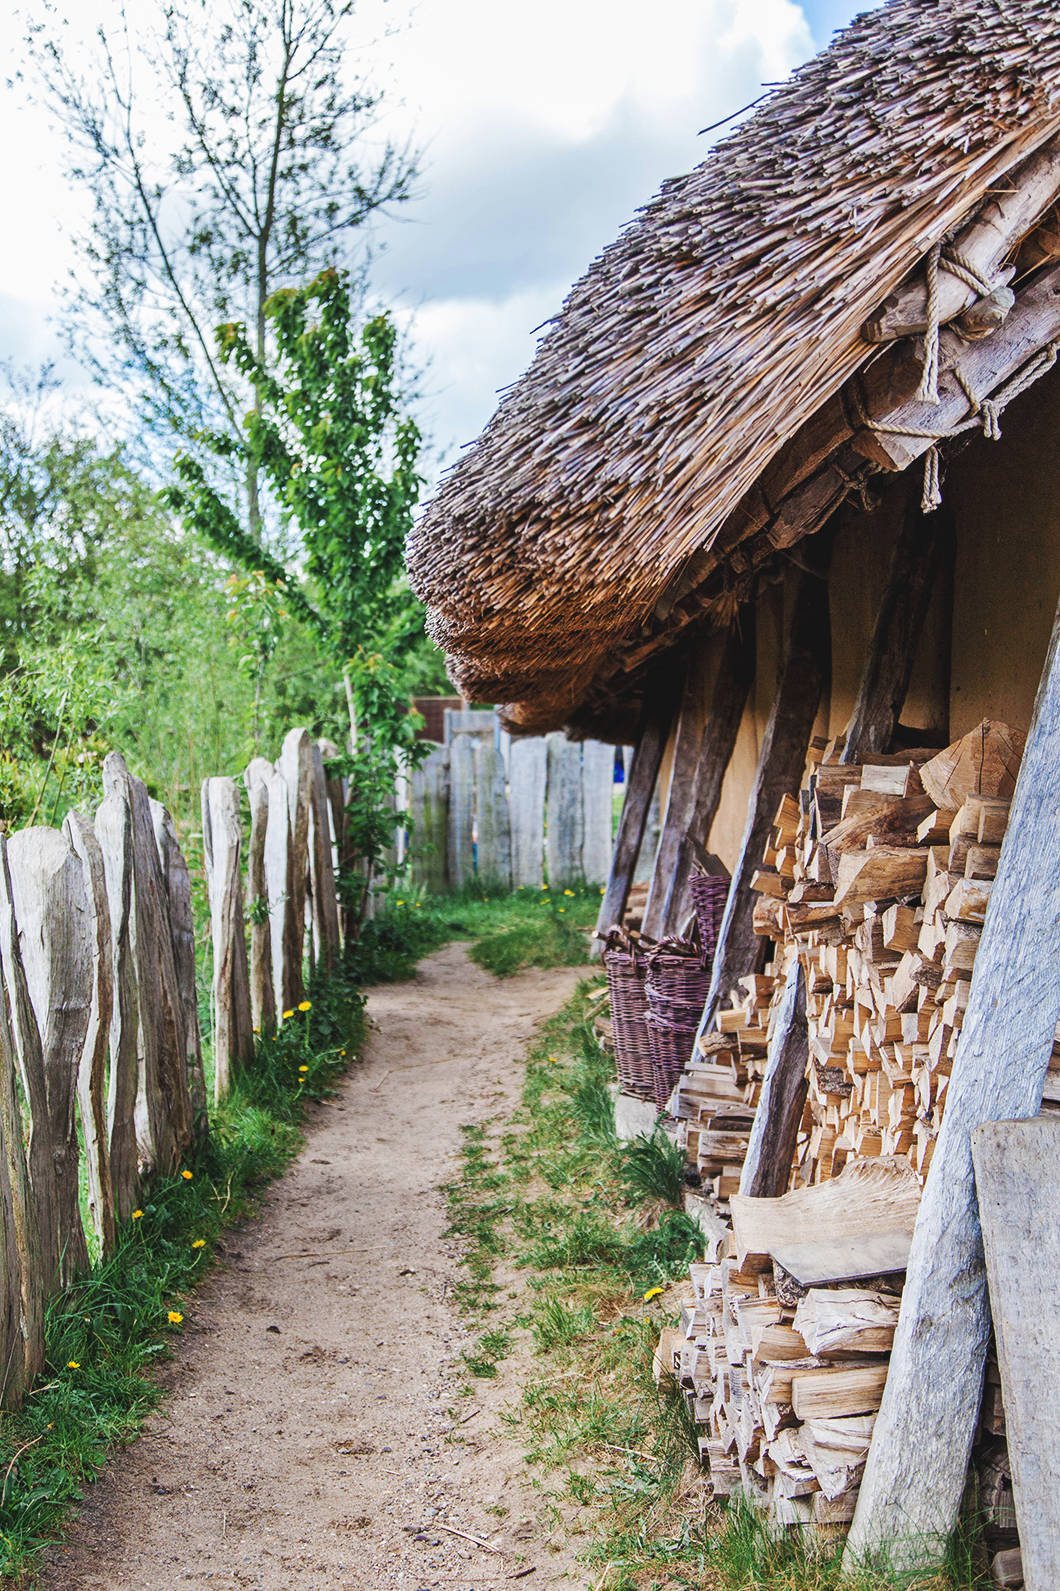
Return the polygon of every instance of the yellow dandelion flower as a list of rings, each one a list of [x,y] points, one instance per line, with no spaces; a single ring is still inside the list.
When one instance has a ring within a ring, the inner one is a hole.
[[[311,1009],[311,1003],[308,999],[299,1004],[298,1011],[305,1012]]]
[[[574,892],[569,889],[564,889],[564,895],[568,897],[574,897]]]
[[[661,1295],[665,1290],[661,1287],[657,1286],[646,1291],[643,1295],[644,1301],[649,1301],[654,1298]]]
[[[554,1064],[558,1064],[560,1058],[551,1054],[548,1058],[549,1062]]]
[[[174,1325],[178,1325],[182,1323],[184,1316],[178,1311],[170,1310],[167,1316],[168,1322]]]
[[[558,907],[558,912],[561,914],[565,912],[565,908],[560,907],[559,909]]]
[[[182,1171],[181,1175],[184,1180],[189,1180],[189,1181],[193,1179],[193,1173],[186,1169]]]
[[[131,1219],[136,1220],[142,1218],[143,1214],[142,1209],[136,1209],[131,1214]]]
[[[294,1013],[293,1009],[283,1011],[282,1016],[283,1020],[289,1019],[293,1017]]]
[[[307,1065],[301,1065],[298,1069],[300,1073],[307,1073],[309,1069]]]
[[[405,904],[404,900],[397,900],[396,905],[401,906]]]
[[[193,1249],[202,1249],[205,1245],[205,1240],[202,1239],[198,1239],[193,1241],[191,1245]]]
[[[80,1363],[72,1360],[68,1361],[67,1368],[73,1370],[80,1369]]]
[[[260,1027],[254,1027],[253,1030],[254,1034],[260,1034]]]
[[[605,893],[605,887],[600,887],[599,892],[602,895],[606,894]]]

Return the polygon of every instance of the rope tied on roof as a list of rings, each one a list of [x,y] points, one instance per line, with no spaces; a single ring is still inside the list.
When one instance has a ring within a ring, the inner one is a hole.
[[[942,267],[980,297],[988,297],[994,292],[995,284],[983,276],[972,263],[953,246],[945,247],[940,239],[929,251],[926,259],[927,319],[921,380],[916,396],[919,401],[938,404],[939,345],[940,331],[939,298],[939,272]]]
[[[938,444],[981,426],[987,440],[998,441],[1001,437],[1000,418],[1006,407],[1032,385],[1056,363],[1060,347],[1060,342],[1051,341],[999,388],[993,398],[978,400],[958,371],[954,370],[954,376],[969,404],[969,418],[948,429],[931,429],[908,426],[889,426],[874,423],[872,429],[881,434],[930,440],[931,444],[925,455],[922,511],[927,514],[941,506]]]

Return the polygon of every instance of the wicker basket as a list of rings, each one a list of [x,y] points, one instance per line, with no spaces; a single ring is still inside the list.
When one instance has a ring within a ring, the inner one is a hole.
[[[670,939],[657,946],[647,957],[646,991],[648,1004],[647,1029],[651,1045],[654,1101],[658,1108],[664,1109],[675,1084],[691,1058],[695,1037],[709,991],[711,972],[699,946],[691,941]]]
[[[622,1091],[651,1099],[655,1093],[652,1050],[647,1028],[647,1000],[645,988],[646,958],[643,950],[621,930],[614,929],[608,937],[603,959],[607,975],[617,1075]]]
[[[729,888],[729,881],[726,877],[693,872],[688,884],[696,915],[705,966],[712,967],[714,955]]]

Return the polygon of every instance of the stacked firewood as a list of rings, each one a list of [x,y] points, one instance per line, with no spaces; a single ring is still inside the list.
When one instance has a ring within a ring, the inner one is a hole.
[[[755,887],[763,894],[754,916],[757,931],[776,940],[778,973],[798,955],[805,971],[809,1044],[809,1088],[791,1186],[820,1182],[836,1175],[849,1160],[882,1155],[907,1157],[922,1181],[927,1172],[944,1111],[946,1089],[965,1012],[973,966],[1007,822],[1023,738],[1002,724],[986,722],[943,752],[871,757],[861,764],[840,763],[841,743],[834,743],[798,795],[784,797]],[[1047,1098],[1060,1099],[1060,1074],[1049,1077]]]

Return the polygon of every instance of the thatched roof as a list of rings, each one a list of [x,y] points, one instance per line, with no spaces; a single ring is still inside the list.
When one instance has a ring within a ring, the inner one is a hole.
[[[726,516],[784,443],[872,352],[858,332],[865,319],[947,230],[974,210],[1001,175],[1060,128],[1060,9],[1055,0],[893,0],[844,31],[690,174],[671,180],[577,282],[524,377],[505,395],[489,425],[445,481],[410,541],[410,569],[456,683],[472,699],[507,703],[509,720],[533,732],[560,726],[606,681],[616,702],[631,677],[621,671],[668,581],[697,553],[697,578],[710,572],[710,543]]]

